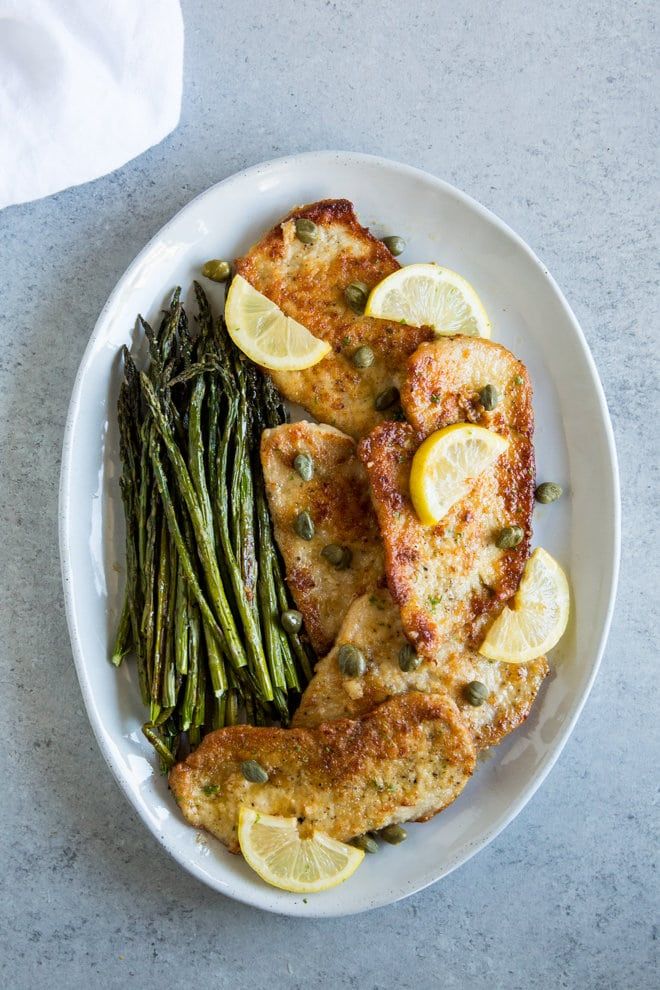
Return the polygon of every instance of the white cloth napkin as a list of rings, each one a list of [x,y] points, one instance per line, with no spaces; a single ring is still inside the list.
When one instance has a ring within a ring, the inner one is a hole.
[[[33,200],[109,173],[163,139],[178,124],[181,102],[183,50],[183,23],[178,0],[0,0],[0,207]]]

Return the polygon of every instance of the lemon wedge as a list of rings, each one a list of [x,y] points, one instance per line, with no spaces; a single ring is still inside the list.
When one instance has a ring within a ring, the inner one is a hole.
[[[540,657],[555,646],[565,631],[569,616],[570,600],[568,581],[561,567],[553,557],[542,548],[537,548],[528,560],[517,592],[510,607],[506,607],[493,624],[479,650],[481,654],[489,659],[518,664],[525,663]]]
[[[243,276],[237,275],[232,281],[227,297],[225,308],[225,319],[228,331],[235,344],[254,362],[271,370],[294,371],[306,369],[316,364],[331,351],[331,346],[310,333],[308,329],[284,313],[277,305],[257,290]]]
[[[388,276],[374,287],[369,296],[365,310],[366,316],[406,323],[415,326],[430,326],[438,335],[461,334],[490,338],[491,325],[484,308],[475,290],[462,276],[451,270],[432,263],[419,263],[405,266]]]
[[[334,839],[324,833],[315,831],[310,839],[301,838],[296,817],[279,817],[263,814],[242,805],[239,811],[238,838],[242,854],[253,870],[266,882],[283,890],[298,893],[315,893],[329,889],[348,879],[362,862],[364,851]]]
[[[432,433],[422,444],[413,457],[410,478],[410,494],[417,515],[424,525],[433,525],[449,512],[452,506],[469,493],[478,477],[506,450],[508,443],[502,436],[487,429],[469,424],[456,424]]]

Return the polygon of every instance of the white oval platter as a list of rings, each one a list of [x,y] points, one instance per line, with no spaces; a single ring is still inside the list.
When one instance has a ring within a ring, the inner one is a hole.
[[[483,848],[518,814],[549,772],[574,726],[595,678],[613,610],[619,559],[619,490],[613,434],[601,385],[581,329],[553,278],[522,240],[493,214],[448,184],[418,169],[366,155],[338,152],[313,152],[257,165],[212,187],[184,207],[147,245],[122,276],[99,317],[76,378],[66,426],[60,489],[60,543],[67,616],[74,658],[87,711],[102,752],[120,786],[154,836],[186,870],[221,893],[267,910],[306,917],[345,915],[392,903],[442,878]],[[380,236],[397,232],[409,244],[400,262],[436,261],[461,273],[477,288],[493,323],[493,338],[513,350],[529,367],[535,391],[537,478],[561,482],[567,495],[558,503],[535,509],[534,540],[556,556],[570,575],[573,615],[566,635],[551,657],[553,670],[527,722],[485,760],[459,799],[430,823],[410,826],[408,842],[368,857],[352,879],[338,888],[306,899],[268,887],[243,862],[210,837],[203,837],[183,821],[139,728],[144,718],[131,661],[117,671],[107,661],[121,602],[123,578],[123,530],[115,408],[119,382],[118,349],[133,338],[136,313],[153,320],[175,285],[189,287],[207,258],[235,258],[294,205],[329,197],[346,197],[355,203],[360,219]]]

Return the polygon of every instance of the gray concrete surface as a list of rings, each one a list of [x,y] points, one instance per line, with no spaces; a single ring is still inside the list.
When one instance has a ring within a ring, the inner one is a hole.
[[[657,834],[653,806],[658,760],[657,621],[658,311],[654,306],[653,173],[652,4],[606,0],[501,0],[322,2],[284,0],[248,4],[185,0],[186,58],[183,116],[179,129],[161,145],[106,179],[0,214],[1,271],[0,424],[1,437],[0,644],[4,768],[0,804],[0,984],[9,988],[259,988],[346,987],[375,988],[649,988],[657,986]],[[107,773],[82,708],[65,627],[57,546],[57,490],[62,432],[75,370],[100,308],[125,266],[162,223],[199,191],[243,166],[288,152],[325,147],[363,150],[417,164],[456,184],[501,215],[537,250],[564,289],[587,335],[605,386],[617,437],[623,485],[623,564],[617,611],[600,677],[572,739],[540,793],[496,842],[447,880],[397,906],[348,920],[297,922],[253,911],[212,893],[177,868],[144,830]]]

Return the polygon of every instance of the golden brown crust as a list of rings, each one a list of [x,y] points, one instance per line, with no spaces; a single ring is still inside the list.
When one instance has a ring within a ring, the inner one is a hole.
[[[355,441],[331,426],[300,422],[264,431],[261,444],[261,457],[269,505],[277,541],[285,563],[288,584],[297,606],[303,616],[305,629],[317,654],[323,655],[330,649],[347,609],[355,598],[384,581],[383,548],[374,511],[371,504],[365,470],[357,456]],[[322,556],[321,551],[328,544],[337,544],[349,548],[352,554],[351,566],[345,570],[337,570]],[[294,531],[294,520],[301,510],[309,511],[315,525],[315,535],[311,541],[302,540]],[[308,453],[314,461],[314,476],[306,482],[294,471],[293,462],[298,453]]]
[[[310,833],[316,828],[342,841],[395,822],[429,818],[455,799],[469,778],[475,766],[475,750],[471,734],[453,702],[447,696],[412,693],[391,700],[360,719],[331,721],[312,729],[286,729],[236,726],[210,733],[194,753],[170,771],[169,783],[184,815],[192,825],[207,829],[234,852],[238,851],[237,828],[239,806],[243,804],[267,814],[299,817],[302,830]],[[270,776],[266,784],[248,783],[241,773],[241,761],[256,759]]]
[[[351,282],[360,281],[370,288],[400,267],[385,245],[360,224],[348,200],[325,200],[296,208],[236,262],[236,272],[317,336],[330,344],[333,350],[317,365],[304,371],[271,373],[276,385],[287,399],[299,404],[321,422],[330,423],[356,438],[363,436],[388,414],[376,412],[374,402],[377,395],[392,385],[401,387],[407,360],[420,343],[433,337],[432,331],[364,317],[353,312],[344,299],[344,290]],[[313,245],[305,245],[295,237],[295,218],[306,217],[318,225],[318,238]],[[357,370],[350,359],[358,347],[367,344],[374,350],[375,360],[370,368]]]
[[[398,610],[387,591],[381,590],[362,597],[354,602],[346,616],[335,645],[329,654],[317,664],[314,677],[304,692],[300,706],[293,719],[293,725],[311,727],[333,719],[359,717],[391,697],[411,691],[447,692],[457,705],[474,736],[476,747],[480,750],[494,745],[526,719],[548,670],[547,662],[544,657],[522,666],[488,661],[472,649],[451,643],[433,660],[426,658],[416,670],[403,672],[399,663],[399,652],[406,642]],[[347,678],[340,671],[337,660],[338,650],[343,643],[351,643],[363,651],[367,665],[366,673],[359,678]],[[465,695],[466,685],[475,679],[488,687],[488,697],[480,707],[470,706]]]
[[[401,401],[407,420],[424,435],[457,422],[472,422],[499,432],[515,431],[531,439],[534,427],[531,386],[526,366],[503,346],[486,339],[458,335],[451,337],[442,337],[421,345],[409,359],[406,378],[401,391]],[[479,393],[488,383],[496,388],[499,399],[495,409],[489,412],[481,404]]]

